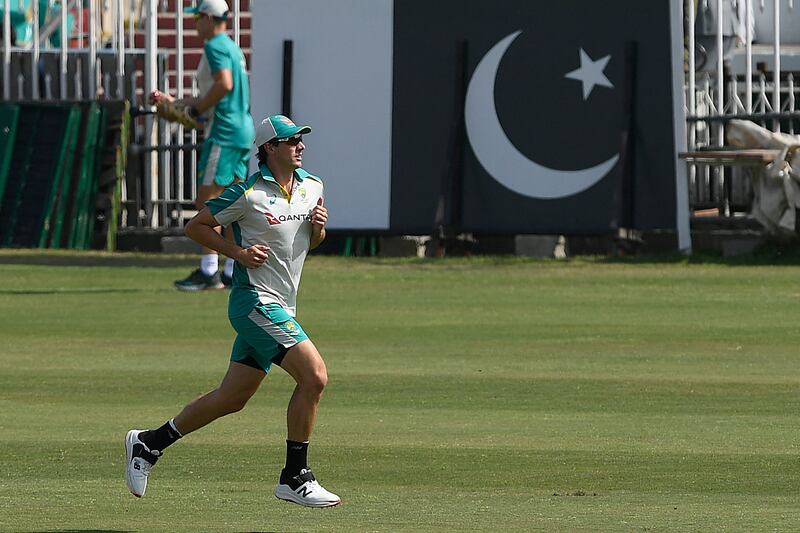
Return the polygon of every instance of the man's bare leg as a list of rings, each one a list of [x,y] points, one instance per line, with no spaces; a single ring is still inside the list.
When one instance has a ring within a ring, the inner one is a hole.
[[[185,435],[198,429],[221,417],[241,410],[258,389],[266,374],[265,372],[243,364],[231,362],[227,372],[222,382],[218,388],[199,397],[185,406],[183,410],[174,418],[174,425],[181,435]]]
[[[231,362],[227,372],[219,387],[191,402],[174,418],[155,430],[131,430],[127,433],[125,441],[127,459],[126,466],[126,481],[130,492],[139,498],[144,495],[150,470],[166,448],[183,436],[204,426],[222,416],[241,410],[256,391],[266,374],[262,371],[239,363]]]
[[[308,441],[312,432],[315,423],[317,410],[323,391],[328,379],[325,363],[315,346],[309,339],[296,345],[289,350],[280,365],[284,370],[292,376],[297,383],[287,409],[287,436],[289,440],[300,442]]]
[[[307,463],[308,440],[315,424],[318,406],[328,379],[325,363],[313,343],[308,339],[292,347],[287,353],[280,366],[292,376],[297,383],[287,408],[287,449],[286,464],[281,473],[280,480],[275,490],[276,497],[302,505],[312,507],[328,507],[337,505],[342,501],[339,497],[323,488],[317,481]]]

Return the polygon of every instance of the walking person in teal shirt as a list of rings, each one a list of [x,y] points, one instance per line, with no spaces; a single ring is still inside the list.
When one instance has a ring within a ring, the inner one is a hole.
[[[250,111],[249,83],[245,58],[243,52],[226,33],[229,10],[225,0],[201,0],[198,6],[185,8],[184,12],[193,14],[199,36],[205,41],[203,54],[196,74],[200,97],[184,100],[190,114],[204,122],[204,141],[197,169],[198,188],[195,204],[198,211],[202,210],[208,200],[218,197],[230,184],[248,177],[248,162],[254,138],[254,126]],[[219,264],[217,251],[203,247],[200,266],[186,278],[175,282],[176,289],[187,291],[195,291],[222,288],[231,284],[234,260],[227,258],[222,274],[218,272]],[[151,102],[174,101],[175,97],[155,90],[151,95]]]

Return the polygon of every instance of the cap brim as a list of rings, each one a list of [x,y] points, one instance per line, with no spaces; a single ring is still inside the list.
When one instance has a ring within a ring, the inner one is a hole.
[[[284,140],[297,135],[302,135],[309,134],[313,131],[310,126],[297,126],[290,134],[275,138],[275,140]]]

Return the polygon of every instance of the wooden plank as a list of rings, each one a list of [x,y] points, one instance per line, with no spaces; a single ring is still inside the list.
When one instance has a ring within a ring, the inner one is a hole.
[[[692,163],[722,164],[737,165],[741,166],[746,165],[764,165],[772,162],[779,157],[782,151],[775,149],[743,149],[739,150],[709,150],[686,152],[682,152],[678,154],[680,158]]]

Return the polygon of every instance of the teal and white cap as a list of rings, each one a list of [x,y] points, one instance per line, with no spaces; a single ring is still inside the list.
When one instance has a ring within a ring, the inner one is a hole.
[[[194,7],[187,7],[183,9],[184,13],[193,14],[204,14],[219,18],[227,18],[229,13],[229,8],[226,0],[199,0],[199,3]]]
[[[275,115],[265,118],[259,125],[256,131],[254,145],[259,147],[266,143],[274,140],[278,141],[283,140],[299,135],[308,134],[312,131],[310,126],[298,126],[290,119],[283,115]]]

